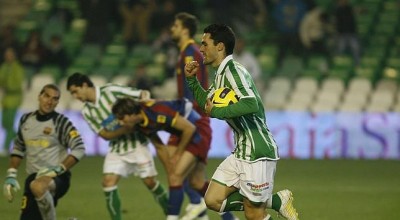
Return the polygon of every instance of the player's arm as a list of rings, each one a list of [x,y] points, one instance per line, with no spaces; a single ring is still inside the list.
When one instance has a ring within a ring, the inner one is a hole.
[[[157,155],[164,167],[167,172],[168,173],[169,173],[171,168],[169,158],[169,154],[167,148],[167,147],[162,141],[158,134],[154,134],[149,137],[149,138],[153,145],[155,146]]]
[[[211,110],[210,116],[214,118],[223,119],[237,117],[252,113],[257,112],[259,107],[257,101],[255,97],[241,97],[238,102],[227,106],[225,107],[218,107],[220,108],[213,107]]]
[[[68,170],[78,163],[85,153],[85,147],[82,139],[79,133],[70,120],[66,117],[60,114],[57,119],[55,124],[59,139],[58,140],[62,146],[69,149],[69,155],[62,161],[58,165],[45,167],[39,170],[36,175],[36,178],[40,178],[44,176],[49,177],[55,177],[61,175]]]
[[[98,134],[104,139],[107,140],[111,140],[119,137],[126,134],[130,133],[131,131],[128,127],[122,126],[118,128],[117,129],[112,131],[104,129],[100,130]]]
[[[189,88],[193,91],[194,98],[198,104],[203,110],[207,100],[208,91],[204,89],[203,88],[196,77],[195,76],[191,76],[186,78],[188,83]]]
[[[199,64],[197,61],[193,61],[186,64],[184,70],[185,68],[185,75],[187,80],[188,86],[193,92],[194,97],[199,106],[204,110],[205,105],[206,103],[208,92],[201,85],[196,76],[197,73],[199,68]]]
[[[180,140],[180,141],[177,146],[177,150],[175,154],[182,155],[182,154],[185,150],[186,146],[188,145],[191,140],[196,129],[196,128],[190,121],[179,115],[177,115],[175,119],[175,121],[172,125],[172,127],[180,131],[181,131]]]

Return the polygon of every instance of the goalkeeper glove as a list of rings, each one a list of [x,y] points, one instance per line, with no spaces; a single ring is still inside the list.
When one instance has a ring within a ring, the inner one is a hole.
[[[9,202],[12,202],[14,197],[14,193],[16,193],[20,188],[20,186],[16,178],[17,176],[17,169],[13,168],[9,168],[7,171],[7,174],[3,188],[3,191],[4,195]]]
[[[58,176],[62,174],[66,171],[66,167],[62,164],[61,164],[57,166],[51,166],[44,168],[40,169],[37,173],[36,175],[36,179],[43,176],[54,177]]]

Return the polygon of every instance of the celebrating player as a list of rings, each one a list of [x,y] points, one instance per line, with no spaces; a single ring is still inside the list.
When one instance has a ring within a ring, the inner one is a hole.
[[[194,108],[202,116],[203,124],[209,127],[209,131],[211,132],[210,120],[199,107],[197,103],[194,99],[192,93],[188,87],[184,73],[184,68],[186,64],[192,61],[196,61],[200,64],[196,75],[203,88],[208,88],[208,72],[206,67],[203,63],[203,58],[198,46],[193,39],[197,31],[198,20],[195,16],[188,13],[183,12],[175,15],[175,19],[171,29],[171,37],[176,43],[180,50],[180,54],[176,70],[178,93],[178,98],[185,98],[193,102]],[[185,192],[189,195],[191,205],[190,203],[188,210],[184,218],[188,219],[192,219],[200,214],[200,217],[206,213],[202,213],[206,208],[203,200],[201,201],[199,195],[186,185],[186,181],[185,180],[184,185]],[[201,195],[204,195],[207,189],[208,183],[205,184],[200,181],[193,181],[190,185],[198,185],[193,187],[201,189]],[[228,213],[221,213],[222,220],[234,220],[235,218],[231,213],[227,212]],[[195,169],[199,171],[199,174],[203,174],[205,169],[205,164],[200,161]],[[211,144],[211,133],[208,135],[209,140],[206,144]],[[202,219],[207,219],[206,216]]]
[[[48,84],[43,87],[38,97],[39,103],[39,107],[37,111],[31,112],[23,115],[20,120],[18,131],[11,154],[10,163],[4,185],[4,192],[10,203],[13,199],[13,193],[19,189],[19,184],[17,181],[17,170],[20,165],[23,158],[27,158],[26,169],[28,176],[25,182],[22,210],[20,217],[21,220],[56,220],[56,212],[55,208],[58,200],[66,194],[70,186],[71,173],[69,170],[84,156],[85,148],[80,135],[68,118],[54,111],[59,101],[60,95],[60,91],[58,87],[52,84]]]
[[[167,193],[156,178],[157,172],[151,152],[147,145],[147,139],[140,134],[132,132],[124,127],[119,127],[118,122],[111,111],[111,107],[118,98],[129,97],[137,99],[150,97],[149,92],[144,90],[138,90],[128,87],[119,86],[110,84],[98,87],[95,86],[88,76],[79,73],[75,73],[68,78],[67,87],[73,97],[85,103],[82,112],[84,118],[94,132],[104,139],[109,141],[109,151],[106,156],[103,167],[103,181],[102,183],[106,198],[106,204],[112,220],[121,220],[121,203],[117,186],[121,176],[126,177],[132,174],[138,175],[159,203],[166,214],[168,200]],[[168,153],[163,147],[157,150],[161,161],[167,161]]]
[[[216,71],[214,82],[208,90],[204,90],[195,76],[200,64],[195,61],[186,64],[185,69],[188,84],[200,106],[212,117],[226,120],[234,132],[235,150],[219,166],[213,176],[205,196],[205,200],[208,207],[216,212],[233,211],[244,211],[247,219],[264,220],[272,219],[270,215],[264,211],[266,207],[272,208],[288,219],[297,220],[298,215],[292,204],[292,193],[288,190],[281,191],[274,195],[272,193],[277,160],[279,161],[278,148],[271,134],[266,125],[265,113],[262,102],[251,76],[245,68],[233,60],[232,55],[235,44],[235,35],[230,27],[220,24],[213,24],[204,29],[200,50],[203,55],[205,65],[211,65]],[[210,98],[215,90],[224,87],[231,88],[239,97],[239,101],[234,104],[218,108],[213,106]]]

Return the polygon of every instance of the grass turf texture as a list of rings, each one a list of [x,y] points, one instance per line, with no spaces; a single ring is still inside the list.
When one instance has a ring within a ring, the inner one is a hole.
[[[334,220],[338,219],[357,220],[389,220],[400,219],[400,213],[398,209],[400,202],[400,161],[367,160],[279,160],[274,191],[289,188],[293,191],[295,198],[295,205],[300,214],[300,220]],[[60,200],[57,208],[58,220],[66,220],[70,217],[76,217],[80,220],[105,220],[109,219],[101,186],[102,157],[85,157],[73,170],[72,185],[68,194]],[[138,178],[130,177],[122,180],[119,186],[122,202],[123,216],[124,220],[160,220],[165,219],[160,208],[154,201],[151,195]],[[17,193],[14,203],[8,203],[5,198],[0,200],[0,220],[13,220],[18,219],[22,190]],[[217,159],[210,159],[207,171],[210,177],[221,160]],[[0,158],[0,165],[3,176],[8,165],[8,158]],[[159,178],[166,187],[166,179],[160,163],[156,161],[160,173]],[[24,170],[22,166],[19,170],[18,178],[22,188],[24,175]],[[216,220],[221,218],[214,212],[208,211],[211,220]],[[240,219],[244,219],[243,213],[235,213]],[[276,213],[271,210],[272,216],[277,220]]]

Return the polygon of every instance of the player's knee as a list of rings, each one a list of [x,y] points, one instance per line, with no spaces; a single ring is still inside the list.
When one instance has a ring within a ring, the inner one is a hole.
[[[169,175],[169,181],[171,186],[178,186],[183,184],[183,178],[182,176],[178,174],[172,173],[173,174]]]
[[[40,181],[35,180],[31,182],[29,186],[32,193],[36,198],[42,197],[47,190],[46,186]]]
[[[107,187],[111,187],[117,185],[119,179],[112,176],[104,176],[102,182],[102,186],[103,188]]]
[[[216,199],[211,196],[207,196],[207,194],[204,198],[207,208],[217,212],[218,212],[222,211],[220,210],[221,208],[222,202],[218,202]]]
[[[142,179],[143,183],[148,187],[146,188],[152,189],[156,186],[157,182],[158,181],[154,178],[156,177],[147,177]]]

